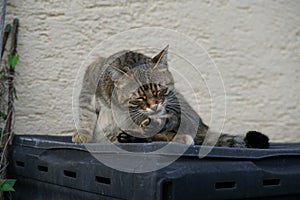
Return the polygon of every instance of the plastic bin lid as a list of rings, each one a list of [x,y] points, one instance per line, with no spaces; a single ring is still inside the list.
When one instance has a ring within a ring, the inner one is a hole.
[[[89,144],[76,144],[71,142],[71,136],[27,135],[16,135],[14,138],[13,145],[23,146],[47,150],[48,149],[70,149],[86,151],[92,149],[96,149],[96,153],[127,154],[134,152],[146,153],[156,155],[178,155],[190,157],[199,157],[199,151],[210,151],[205,157],[208,158],[219,158],[242,159],[258,159],[270,157],[283,156],[300,156],[300,143],[271,143],[270,148],[268,149],[241,148],[227,147],[217,147],[194,145],[188,147],[187,145],[176,143],[159,142],[147,143],[124,143],[115,145],[109,144],[87,143]],[[156,151],[163,148],[168,144],[168,151]],[[184,154],[180,152],[184,149]]]

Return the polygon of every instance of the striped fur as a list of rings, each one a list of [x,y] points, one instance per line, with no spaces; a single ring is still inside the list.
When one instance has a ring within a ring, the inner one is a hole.
[[[222,134],[219,138],[214,138],[216,134],[210,132],[208,126],[204,124],[200,117],[192,108],[181,94],[175,90],[173,77],[168,68],[167,58],[168,52],[168,48],[166,48],[153,58],[148,57],[140,53],[129,51],[123,51],[115,54],[107,58],[100,58],[93,62],[88,68],[84,76],[83,84],[79,99],[80,113],[80,122],[78,131],[73,137],[73,142],[138,142],[161,141],[173,141],[188,144],[203,144],[205,137],[208,145],[215,145],[208,141],[217,141],[216,146],[241,147],[253,147],[253,136],[256,134],[250,134],[252,145],[247,144],[244,136],[235,136],[226,134]],[[118,110],[117,114],[111,110]],[[117,115],[118,120],[114,120]]]

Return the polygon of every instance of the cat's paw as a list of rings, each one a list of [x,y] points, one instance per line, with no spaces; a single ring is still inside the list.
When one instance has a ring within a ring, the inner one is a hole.
[[[144,136],[149,137],[149,138],[154,136],[160,132],[163,128],[165,123],[165,119],[152,119],[148,118],[141,122],[141,127],[143,128],[144,132]]]
[[[140,125],[141,127],[145,127],[149,125],[151,121],[150,122],[150,118],[146,118],[146,119],[142,121]]]
[[[194,143],[194,138],[193,140],[192,136],[188,135],[177,135],[173,138],[172,142],[175,142],[183,144],[193,145]]]
[[[90,135],[82,134],[81,134],[77,132],[72,136],[72,142],[77,143],[88,143],[92,141],[92,137]]]
[[[131,143],[135,142],[135,137],[128,134],[124,132],[120,132],[117,137],[118,142],[121,143]]]
[[[117,135],[117,139],[119,143],[138,143],[148,142],[152,141],[148,138],[142,138],[133,136],[122,131],[123,132],[121,132]]]

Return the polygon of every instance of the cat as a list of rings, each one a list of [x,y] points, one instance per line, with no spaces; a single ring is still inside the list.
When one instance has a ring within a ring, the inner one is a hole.
[[[232,147],[253,148],[269,148],[269,140],[267,136],[259,132],[251,131],[245,135],[238,135],[222,134],[218,137],[219,134],[212,132],[192,107],[188,104],[183,95],[178,92],[174,86],[174,80],[172,75],[168,68],[168,45],[155,56],[151,58],[141,53],[130,51],[121,51],[107,58],[98,58],[88,67],[84,75],[82,87],[79,98],[79,126],[76,133],[72,136],[72,141],[76,143],[97,142],[115,143],[134,142],[171,141],[186,144],[202,145],[206,136],[205,145],[211,145]]]

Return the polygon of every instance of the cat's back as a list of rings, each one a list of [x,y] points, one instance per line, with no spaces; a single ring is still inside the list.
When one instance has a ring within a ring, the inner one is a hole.
[[[116,53],[108,57],[105,61],[104,68],[106,68],[106,71],[109,72],[109,69],[113,67],[113,68],[117,68],[125,72],[127,72],[128,69],[127,68],[131,69],[138,66],[139,65],[144,64],[150,61],[152,59],[151,58],[141,53],[134,51],[125,50]]]

